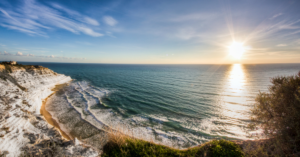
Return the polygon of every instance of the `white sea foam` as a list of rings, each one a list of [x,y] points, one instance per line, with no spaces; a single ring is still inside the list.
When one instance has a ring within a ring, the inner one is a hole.
[[[47,101],[52,105],[47,105],[47,110],[59,121],[63,121],[59,118],[67,119],[61,115],[71,114],[73,113],[75,118],[77,116],[87,124],[92,125],[88,127],[95,127],[100,130],[103,130],[106,125],[113,129],[117,130],[121,130],[128,135],[147,140],[152,141],[166,145],[176,147],[183,147],[189,143],[193,145],[198,144],[198,142],[189,139],[182,134],[175,132],[168,132],[164,131],[161,123],[169,121],[167,117],[164,117],[160,115],[151,115],[147,117],[143,116],[136,116],[128,118],[124,118],[119,114],[111,109],[102,108],[98,108],[92,109],[91,107],[96,105],[100,105],[101,98],[111,92],[105,89],[100,89],[100,90],[89,85],[85,82],[74,82],[66,89],[64,95],[58,95],[52,96],[51,101]],[[79,120],[73,121],[71,120],[63,124],[60,124],[61,128],[66,132],[70,134],[79,130],[83,128],[76,127],[76,123],[79,123]],[[151,118],[151,121],[157,123],[153,126],[148,126]],[[69,113],[70,109],[74,109],[76,112]],[[89,143],[89,139],[82,139]],[[85,134],[83,132],[77,134]],[[176,143],[176,146],[173,144]]]
[[[225,136],[235,138],[246,139],[245,131],[238,127],[223,126],[219,124],[217,124],[223,120],[216,118],[207,118],[203,119],[189,118],[187,117],[183,118],[167,117],[161,114],[141,115],[133,115],[126,118],[121,115],[126,113],[126,109],[118,108],[118,110],[121,114],[103,105],[102,99],[108,95],[113,94],[112,90],[102,89],[98,87],[94,87],[87,82],[83,81],[79,82],[73,82],[64,90],[64,94],[52,96],[52,101],[48,102],[52,104],[47,106],[47,110],[59,121],[64,121],[64,124],[60,124],[62,129],[66,132],[70,134],[75,131],[77,135],[84,135],[87,129],[91,128],[103,131],[108,127],[117,130],[121,130],[122,132],[134,137],[163,144],[169,146],[179,148],[184,148],[200,144],[218,136]],[[96,133],[85,138],[80,139],[90,144],[96,138],[91,138],[90,136],[96,136],[100,138],[97,131],[92,131]],[[180,130],[174,130],[166,129],[165,123],[176,123]],[[77,117],[80,119],[67,121],[66,114],[73,114],[72,117]],[[86,123],[89,125],[85,128],[81,128],[78,124]],[[227,130],[220,134],[218,130]],[[70,112],[71,109],[77,112]]]

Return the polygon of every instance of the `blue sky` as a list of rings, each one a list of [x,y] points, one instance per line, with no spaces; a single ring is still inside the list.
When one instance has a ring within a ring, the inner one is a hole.
[[[159,64],[205,64],[242,63],[298,63],[300,59],[300,1],[294,0],[206,0],[183,1],[171,0],[167,1],[153,0],[149,1],[141,0],[119,0],[115,1],[109,0],[84,0],[80,1],[68,0],[59,1],[31,0],[0,0],[0,60],[9,60],[43,62],[74,62],[99,63]],[[247,50],[239,60],[229,56],[227,48],[233,40],[244,43]]]

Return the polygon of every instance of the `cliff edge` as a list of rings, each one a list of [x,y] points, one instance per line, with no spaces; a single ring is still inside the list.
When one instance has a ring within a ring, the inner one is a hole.
[[[99,154],[89,148],[85,148],[79,145],[76,145],[74,141],[67,141],[62,138],[57,130],[56,130],[44,120],[40,113],[40,110],[42,105],[42,101],[53,93],[52,89],[57,85],[67,83],[73,80],[68,76],[58,74],[51,70],[42,66],[24,65],[12,65],[4,63],[0,63],[0,150],[0,154],[8,156],[32,155],[37,156],[42,155],[58,156],[56,155],[69,156],[95,156]],[[55,151],[59,152],[61,154],[55,154]]]

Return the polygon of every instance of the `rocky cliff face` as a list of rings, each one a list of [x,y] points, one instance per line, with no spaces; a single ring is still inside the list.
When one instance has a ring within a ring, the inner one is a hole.
[[[39,113],[42,102],[41,100],[44,99],[52,93],[51,89],[56,85],[64,83],[71,81],[70,77],[60,74],[58,74],[47,68],[38,66],[25,66],[5,65],[5,69],[0,72],[1,79],[0,86],[0,96],[10,96],[17,95],[22,96],[24,100],[28,101],[28,103],[33,105],[27,109],[32,112]],[[11,92],[12,88],[16,88],[16,92]]]
[[[39,66],[9,65],[0,64],[0,152],[6,154],[9,156],[17,156],[25,152],[26,153],[32,151],[32,154],[40,152],[38,150],[34,151],[36,144],[47,141],[56,139],[57,144],[61,144],[67,146],[61,148],[60,152],[65,152],[64,156],[69,155],[76,156],[76,150],[84,149],[85,148],[80,148],[70,141],[66,141],[62,140],[57,131],[45,121],[40,114],[40,110],[43,100],[54,92],[50,90],[56,85],[66,83],[71,81],[70,77],[60,74],[58,74],[47,68]],[[86,156],[92,156],[96,153],[90,150],[91,151],[84,151],[89,154]],[[70,142],[67,144],[64,142]],[[80,155],[85,155],[81,153]]]

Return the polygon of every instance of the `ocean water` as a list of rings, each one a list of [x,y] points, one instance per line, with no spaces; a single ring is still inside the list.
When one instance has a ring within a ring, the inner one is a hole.
[[[131,136],[153,141],[173,147],[184,148],[200,144],[211,139],[225,138],[230,139],[251,139],[251,133],[247,127],[250,121],[250,110],[259,91],[266,92],[270,84],[270,77],[297,74],[300,69],[300,64],[272,64],[250,65],[235,64],[229,65],[127,65],[105,64],[73,64],[51,63],[22,63],[27,64],[41,65],[49,68],[56,72],[70,76],[74,79],[72,83],[51,97],[46,108],[60,124],[65,132],[71,136],[76,137],[93,145],[101,145],[101,138],[105,133],[105,129],[110,128],[123,131]]]

